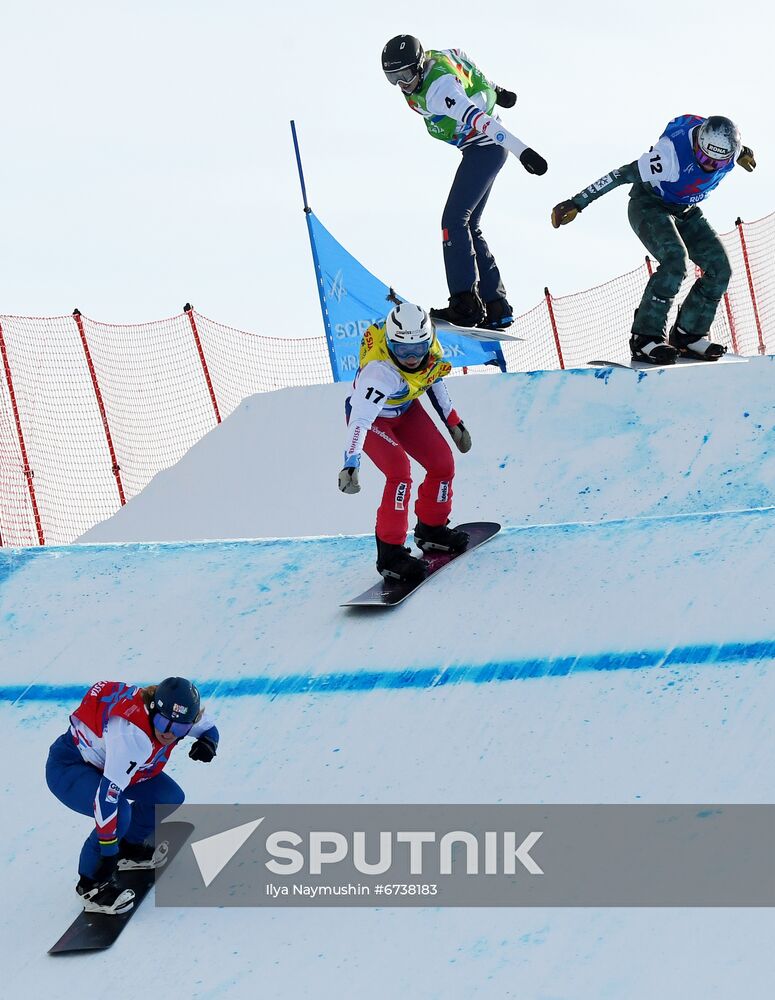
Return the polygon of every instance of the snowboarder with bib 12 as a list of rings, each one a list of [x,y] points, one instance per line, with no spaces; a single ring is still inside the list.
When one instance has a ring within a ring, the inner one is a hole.
[[[99,681],[87,692],[78,708],[70,715],[70,728],[51,745],[46,766],[46,781],[51,792],[72,811],[95,817],[96,825],[82,847],[78,866],[79,878],[76,888],[86,911],[110,914],[125,913],[134,906],[134,891],[121,888],[115,873],[120,870],[159,867],[166,862],[166,846],[150,844],[157,804],[179,805],[185,800],[182,788],[163,771],[177,743],[187,735],[195,740],[188,753],[192,759],[209,763],[216,753],[220,735],[211,718],[202,712],[198,689],[186,678],[170,677],[156,685],[143,688],[114,681]]]
[[[458,553],[466,547],[469,535],[448,526],[452,503],[455,467],[452,451],[419,399],[426,392],[460,452],[469,452],[472,438],[452,405],[443,377],[451,372],[451,365],[443,360],[442,350],[428,313],[418,306],[404,301],[393,308],[382,325],[371,325],[362,338],[358,370],[346,408],[348,427],[343,466],[338,479],[339,489],[348,495],[359,492],[360,455],[364,452],[387,478],[376,520],[377,569],[383,577],[412,582],[425,578],[427,565],[406,548],[409,503],[412,484],[410,458],[415,459],[426,471],[414,508],[418,520],[414,530],[415,542],[421,550]]]
[[[733,168],[736,162],[750,173],[756,165],[752,150],[741,144],[738,128],[730,119],[721,116],[703,117],[684,115],[669,122],[659,141],[637,160],[607,174],[568,201],[562,202],[551,211],[554,228],[570,223],[590,203],[620,185],[631,184],[628,218],[632,229],[659,264],[647,284],[631,329],[630,347],[633,358],[656,364],[673,364],[679,356],[716,362],[727,350],[707,337],[718,306],[732,276],[729,261],[719,238],[705,218],[699,205]],[[703,270],[686,297],[666,339],[667,314],[687,274],[687,256]]]
[[[543,175],[548,168],[545,159],[506,129],[493,111],[496,104],[509,109],[516,103],[516,94],[491,83],[461,49],[424,51],[418,39],[410,35],[398,35],[385,44],[382,54],[382,68],[389,82],[399,87],[409,107],[422,116],[430,136],[460,148],[462,155],[442,216],[443,255],[449,294],[449,307],[431,310],[431,316],[457,325],[497,329],[512,324],[513,312],[496,262],[481,233],[480,222],[495,179],[511,151],[530,174]]]

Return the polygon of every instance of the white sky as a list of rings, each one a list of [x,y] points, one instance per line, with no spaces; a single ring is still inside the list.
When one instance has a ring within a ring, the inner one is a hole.
[[[774,211],[772,14],[753,2],[689,4],[547,3],[428,4],[296,3],[268,10],[257,2],[27,3],[4,8],[0,25],[2,244],[0,250],[0,314],[53,315],[80,310],[106,322],[144,321],[175,314],[187,300],[214,319],[263,334],[314,336],[322,329],[288,121],[297,119],[310,203],[331,232],[378,276],[427,306],[446,302],[439,219],[460,153],[431,138],[381,73],[379,56],[386,39],[400,32],[416,33],[426,47],[462,46],[492,79],[518,93],[517,107],[500,112],[506,126],[548,158],[549,173],[536,179],[511,157],[495,185],[482,228],[498,260],[513,304],[520,313],[536,303],[547,283],[556,296],[599,283],[640,264],[645,252],[626,222],[626,189],[615,191],[562,231],[548,223],[551,206],[649,148],[670,118],[682,113],[725,114],[735,119],[761,164],[754,175],[736,170],[707,202],[707,216],[720,231],[730,230],[738,214],[750,222]]]

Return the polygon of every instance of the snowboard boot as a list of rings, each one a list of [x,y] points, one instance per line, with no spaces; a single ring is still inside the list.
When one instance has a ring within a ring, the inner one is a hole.
[[[459,553],[465,549],[469,540],[469,536],[466,532],[451,528],[447,525],[431,526],[418,521],[414,531],[415,542],[420,549],[427,552]]]
[[[479,295],[474,291],[466,291],[449,296],[449,307],[441,309],[430,309],[431,318],[441,319],[458,326],[469,327],[475,327],[481,324],[485,318],[485,309]]]
[[[513,310],[511,306],[505,298],[499,298],[484,304],[485,310],[485,318],[478,324],[480,328],[490,329],[501,329],[510,326],[514,322]]]
[[[633,359],[645,361],[657,365],[667,365],[675,363],[679,353],[675,347],[668,343],[664,336],[643,335],[633,334],[630,338],[629,345]]]
[[[727,348],[720,344],[712,342],[705,336],[697,336],[687,332],[679,326],[680,315],[669,332],[669,342],[678,352],[680,356],[705,361],[717,361],[726,353]]]
[[[166,862],[170,844],[166,841],[161,842],[158,847],[148,843],[131,843],[122,838],[119,847],[119,859],[117,865],[118,870],[156,869],[161,868]]]
[[[121,887],[113,877],[101,883],[96,880],[82,874],[75,888],[81,899],[85,911],[113,915],[122,914],[131,910],[134,905],[135,894],[133,890]]]
[[[419,582],[423,580],[427,574],[427,566],[422,559],[412,556],[409,549],[401,545],[387,543],[376,537],[377,547],[377,570],[384,579],[393,579],[408,583]]]

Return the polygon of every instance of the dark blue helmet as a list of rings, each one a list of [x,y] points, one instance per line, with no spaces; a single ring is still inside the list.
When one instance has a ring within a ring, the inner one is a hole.
[[[157,687],[149,706],[152,721],[156,729],[163,733],[171,731],[177,736],[185,735],[198,719],[200,712],[200,696],[197,688],[191,681],[180,677],[169,677],[162,681]]]

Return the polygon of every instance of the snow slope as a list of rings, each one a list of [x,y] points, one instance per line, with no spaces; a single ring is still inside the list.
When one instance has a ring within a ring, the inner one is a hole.
[[[742,364],[695,366],[649,372],[597,369],[456,377],[448,382],[455,405],[473,435],[471,453],[457,457],[455,512],[461,521],[478,518],[514,524],[579,521],[775,504],[775,405],[772,394],[775,360],[765,356]],[[345,385],[331,384],[256,395],[246,400],[220,427],[207,434],[173,469],[158,474],[145,490],[109,520],[91,529],[79,541],[116,542],[268,537],[373,532],[374,513],[382,488],[382,480],[367,458],[361,476],[362,492],[353,498],[340,495],[335,481],[343,459]]]
[[[454,381],[454,394],[476,437],[475,450],[462,459],[456,506],[462,520],[480,513],[503,519],[504,531],[476,554],[453,565],[400,609],[375,615],[337,607],[373,579],[372,496],[340,497],[333,486],[339,459],[338,436],[308,416],[335,399],[316,388],[252,399],[113,521],[138,511],[134,532],[153,539],[176,522],[162,510],[204,479],[232,496],[233,529],[213,490],[197,516],[202,535],[243,533],[250,512],[271,530],[292,516],[295,535],[319,533],[320,521],[330,514],[336,530],[357,520],[364,535],[154,544],[101,544],[0,552],[0,719],[4,821],[0,854],[4,907],[0,920],[3,990],[10,996],[133,998],[143,989],[183,997],[535,998],[539,1000],[770,997],[772,910],[520,909],[157,910],[146,902],[116,946],[105,955],[52,959],[44,953],[77,908],[73,888],[76,854],[89,822],[59,806],[41,780],[47,747],[65,729],[67,712],[99,676],[146,682],[177,671],[198,679],[223,735],[218,758],[206,767],[179,753],[169,767],[193,802],[770,802],[775,761],[770,709],[775,695],[773,432],[770,358],[743,365],[678,373],[583,372]],[[260,461],[285,426],[295,446],[274,452],[290,482]],[[290,516],[285,489],[307,482]]]

